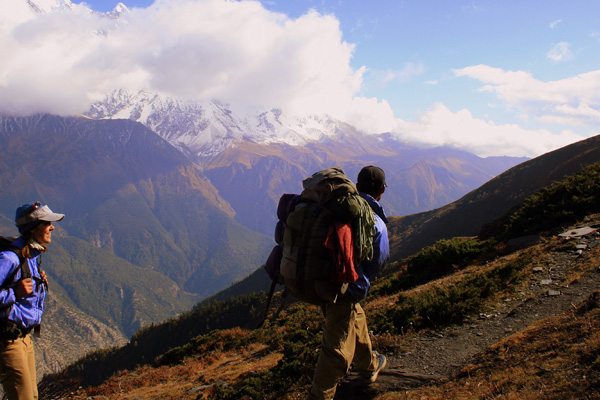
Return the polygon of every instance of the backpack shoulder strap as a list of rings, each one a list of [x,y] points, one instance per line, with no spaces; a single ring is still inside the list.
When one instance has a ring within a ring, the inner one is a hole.
[[[29,259],[23,258],[21,257],[19,253],[17,253],[20,262],[18,267],[15,271],[16,275],[16,271],[20,269],[21,271],[21,280],[25,279],[32,278],[32,275],[28,260]]]
[[[19,265],[12,272],[4,281],[0,286],[0,289],[5,289],[9,287],[11,283],[14,279],[18,271],[21,271],[21,280],[31,278],[32,276],[30,267],[27,259],[21,256],[21,249],[18,247],[11,244],[6,248],[2,251],[11,251],[16,254],[19,260]]]

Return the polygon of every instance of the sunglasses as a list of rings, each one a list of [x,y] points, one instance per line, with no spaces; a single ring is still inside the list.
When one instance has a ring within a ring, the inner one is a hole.
[[[42,206],[43,205],[39,202],[35,202],[30,208],[29,214],[30,213],[36,210]]]

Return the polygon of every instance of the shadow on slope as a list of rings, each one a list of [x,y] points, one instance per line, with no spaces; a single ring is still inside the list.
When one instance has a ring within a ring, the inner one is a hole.
[[[449,239],[454,237],[478,235],[483,225],[491,222],[502,216],[521,203],[529,196],[552,183],[577,172],[587,165],[597,162],[600,158],[600,136],[595,136],[538,157],[514,167],[456,201],[443,207],[430,211],[403,217],[391,217],[389,227],[393,261],[409,256],[441,239]]]
[[[144,330],[134,337],[131,343],[123,348],[93,354],[68,369],[65,375],[81,383],[98,382],[118,370],[140,364],[161,364],[160,368],[184,368],[188,361],[201,360],[208,363],[232,352],[243,355],[245,349],[259,344],[264,350],[256,358],[279,353],[280,359],[275,366],[240,375],[230,381],[216,380],[203,383],[185,398],[198,398],[202,396],[218,399],[263,398],[271,399],[292,398],[304,395],[310,383],[320,339],[319,334],[323,321],[316,307],[296,303],[285,310],[276,318],[267,321],[264,327],[254,330],[225,330],[211,332],[217,322],[223,322],[220,328],[248,326],[260,316],[264,302],[264,294],[233,298],[226,302],[215,302],[202,305],[181,319]],[[435,268],[448,255],[477,238],[464,238],[449,246],[442,242],[424,250],[413,258],[421,266],[428,264],[430,274],[426,280],[403,282],[403,275],[410,272],[418,275],[418,269],[411,271],[410,259],[407,268],[378,280],[365,307],[370,316],[370,326],[374,333],[374,347],[386,354],[403,352],[413,335],[463,323],[498,305],[530,285],[533,265],[544,263],[542,246],[534,252],[527,250],[515,253],[503,242],[497,242],[493,248],[487,245],[468,252],[470,261],[454,263],[448,268]],[[574,193],[584,193],[591,198],[589,212],[600,212],[598,191],[588,185],[588,178],[596,182],[600,182],[600,162],[540,193],[533,203],[547,209],[557,200],[553,193],[560,193],[560,199],[572,198]],[[585,261],[585,272],[597,267],[598,251],[598,246]],[[113,390],[114,381],[110,381],[88,391],[100,394]],[[557,213],[574,211],[580,207],[579,202],[566,202],[562,208],[554,208]],[[540,233],[548,228],[544,224],[530,225],[530,233]],[[57,375],[44,380],[48,386],[62,381]],[[529,214],[516,214],[511,223],[517,223]],[[102,379],[91,378],[96,368],[100,368]],[[177,342],[171,336],[178,332],[185,332]],[[553,227],[549,235],[553,235],[558,227]],[[220,308],[231,303],[232,309]],[[145,374],[141,369],[135,373]],[[572,219],[579,217],[574,213]]]

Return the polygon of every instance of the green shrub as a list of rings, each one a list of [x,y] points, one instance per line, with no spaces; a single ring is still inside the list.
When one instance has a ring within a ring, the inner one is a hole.
[[[600,161],[582,169],[579,173],[572,175],[545,188],[528,198],[520,207],[496,221],[483,227],[479,237],[488,238],[495,237],[501,240],[548,231],[564,225],[573,223],[585,215],[600,212]]]
[[[274,320],[268,320],[262,328],[249,332],[243,343],[260,342],[269,346],[268,352],[281,351],[283,356],[276,366],[267,370],[240,377],[234,384],[226,385],[216,385],[211,398],[227,400],[250,398],[255,399],[279,399],[291,390],[297,390],[304,391],[311,381],[318,354],[317,350],[321,343],[321,332],[323,325],[323,317],[320,311],[311,306],[304,304],[298,304],[287,309],[285,313]],[[199,341],[205,340],[198,337]]]
[[[374,310],[371,319],[371,328],[379,332],[387,331],[393,334],[397,334],[411,330],[418,330],[460,323],[464,321],[467,317],[482,311],[488,299],[514,285],[520,278],[520,273],[531,261],[530,256],[524,256],[513,261],[484,272],[479,272],[467,277],[451,286],[433,286],[425,290],[408,294],[400,294],[395,306],[384,309]]]
[[[440,240],[433,245],[425,248],[407,260],[405,269],[391,276],[386,277],[375,284],[372,291],[372,295],[390,294],[409,289],[447,275],[458,270],[491,251],[496,243],[494,239],[486,240],[480,240],[476,238],[455,238]]]

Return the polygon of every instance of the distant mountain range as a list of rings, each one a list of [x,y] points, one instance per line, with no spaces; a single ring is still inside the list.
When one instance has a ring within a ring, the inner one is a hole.
[[[512,168],[456,201],[437,209],[402,217],[392,217],[388,226],[391,232],[391,243],[393,250],[393,258],[397,259],[411,255],[425,246],[431,245],[440,239],[461,236],[477,236],[486,225],[503,216],[523,202],[526,198],[555,181],[561,181],[565,176],[575,174],[584,167],[600,161],[600,135],[570,145],[546,154]]]
[[[335,165],[342,167],[353,180],[363,165],[376,164],[386,169],[388,185],[384,204],[390,215],[404,215],[445,205],[520,162],[520,158],[481,158],[466,152],[443,148],[423,149],[405,145],[390,135],[365,135],[345,123],[322,116],[302,119],[287,117],[277,109],[246,119],[235,115],[227,106],[213,102],[200,104],[178,101],[142,92],[132,95],[121,90],[101,103],[94,104],[86,116],[68,117],[41,115],[25,117],[1,116],[0,126],[0,234],[15,234],[13,220],[15,206],[38,199],[68,216],[58,224],[45,263],[56,298],[53,306],[66,312],[48,312],[46,326],[52,329],[42,341],[60,337],[66,344],[74,332],[79,332],[56,358],[50,344],[44,358],[62,364],[90,349],[125,340],[142,327],[170,318],[259,269],[272,245],[276,203],[283,192],[301,192],[301,180],[318,170]],[[54,363],[39,369],[57,368]]]
[[[287,116],[277,109],[251,116],[239,116],[223,104],[216,102],[193,103],[168,98],[144,91],[133,93],[122,90],[93,105],[86,116],[95,119],[110,119],[123,118],[141,122],[177,148],[202,169],[221,197],[233,207],[237,221],[254,230],[271,236],[275,222],[275,208],[282,193],[300,193],[302,180],[316,171],[335,165],[341,167],[353,180],[364,165],[377,164],[386,171],[388,187],[383,203],[390,215],[407,215],[436,208],[448,204],[526,158],[502,157],[481,158],[467,152],[448,148],[420,148],[403,143],[390,134],[366,135],[349,125],[326,116],[316,116],[301,118]]]
[[[195,302],[244,277],[264,262],[270,239],[233,221],[234,210],[219,195],[200,169],[166,141],[142,125],[131,121],[95,121],[83,118],[65,118],[44,115],[24,118],[0,117],[0,183],[4,189],[0,192],[2,234],[15,234],[13,219],[15,206],[38,199],[68,216],[57,225],[51,250],[45,257],[49,276],[55,289],[82,311],[129,336],[143,326],[172,316],[191,307]]]
[[[547,211],[548,219],[571,225],[585,218],[597,222],[599,210],[600,135],[547,154],[513,168],[449,205],[427,213],[396,219],[389,225],[395,254],[409,251],[407,246],[399,250],[399,228],[405,219],[414,223],[404,238],[410,245],[471,234],[491,222],[502,225],[505,220],[496,218],[510,213],[512,222],[519,226],[534,220],[529,232],[545,236],[544,245],[516,252],[507,246],[505,240],[513,237],[492,239],[490,244],[477,248],[482,239],[456,238],[451,246],[437,246],[434,251],[422,252],[418,263],[408,264],[414,274],[419,274],[425,265],[432,273],[416,287],[402,280],[408,269],[399,272],[389,268],[375,282],[365,307],[371,318],[375,346],[389,354],[402,354],[413,337],[424,338],[417,332],[457,332],[458,337],[465,335],[463,330],[443,329],[457,325],[471,329],[481,312],[491,310],[509,316],[531,312],[523,303],[524,299],[547,298],[548,286],[536,284],[544,276],[530,267],[535,265],[548,267],[548,261],[561,252],[570,259],[580,258],[569,279],[562,281],[558,273],[551,278],[567,288],[574,275],[578,281],[586,274],[596,274],[595,251],[582,256],[575,255],[577,240],[567,244],[554,239],[562,227],[558,224],[548,227],[543,218],[530,219],[523,209]],[[72,386],[71,378],[83,387],[104,384],[99,390],[87,390],[88,394],[112,394],[117,372],[119,381],[126,376],[146,387],[173,393],[174,388],[164,386],[165,371],[171,371],[174,381],[181,381],[182,398],[279,398],[292,393],[304,393],[309,385],[323,320],[314,306],[289,306],[268,320],[261,328],[253,329],[261,319],[266,295],[258,292],[267,280],[265,270],[259,269],[248,278],[228,288],[181,316],[141,331],[125,346],[91,354],[61,372],[45,379],[41,388]],[[194,389],[190,389],[190,373],[200,369],[204,372],[193,376]],[[206,373],[220,367],[225,371],[206,378]],[[139,386],[129,384],[124,391],[132,394]],[[506,332],[512,331],[515,322],[507,319]],[[546,334],[534,334],[532,340],[546,340]],[[454,258],[446,268],[440,268],[439,263]],[[515,332],[515,343],[519,344],[523,333]],[[472,370],[470,362],[466,362],[465,378]],[[525,286],[530,290],[531,296],[522,297]],[[507,360],[501,359],[500,370],[504,372]],[[598,301],[584,308],[596,310]],[[587,361],[589,368],[594,368],[593,362]],[[595,385],[583,379],[590,388]],[[416,375],[407,375],[413,381]]]

